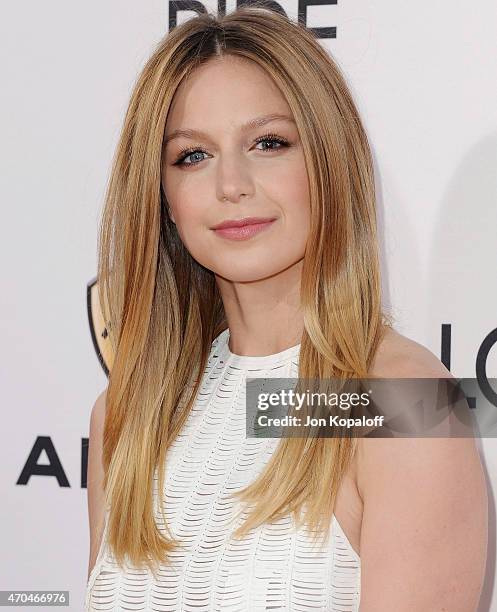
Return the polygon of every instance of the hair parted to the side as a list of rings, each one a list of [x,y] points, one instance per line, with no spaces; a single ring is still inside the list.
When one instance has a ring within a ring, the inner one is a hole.
[[[166,120],[174,93],[185,77],[207,60],[230,54],[250,60],[267,71],[281,91],[293,112],[304,150],[310,191],[311,223],[302,271],[301,298],[304,326],[299,362],[299,378],[366,377],[385,327],[392,325],[392,318],[382,310],[372,155],[364,128],[346,82],[334,60],[304,25],[276,12],[250,4],[220,17],[205,12],[176,26],[160,41],[135,83],[109,178],[99,236],[98,290],[114,356],[108,382],[103,446],[104,484],[109,515],[108,541],[116,561],[155,570],[180,543],[173,538],[163,514],[165,452],[183,425],[195,399],[213,340],[228,325],[213,273],[197,263],[186,250],[170,217],[161,184],[162,146]],[[355,439],[345,438],[282,438],[263,474],[236,497],[253,509],[235,534],[237,538],[259,523],[273,521],[290,512],[297,518],[301,507],[306,506],[306,524],[327,534],[339,485],[354,455]],[[156,485],[164,530],[159,529],[152,499]]]

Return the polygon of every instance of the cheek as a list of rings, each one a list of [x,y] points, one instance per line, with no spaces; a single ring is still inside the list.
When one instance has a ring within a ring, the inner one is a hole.
[[[172,212],[177,231],[185,246],[190,250],[198,243],[200,233],[202,229],[202,213],[198,206],[198,202],[189,202],[182,199],[181,206],[177,206],[174,202],[171,205]]]
[[[274,182],[273,194],[274,200],[280,204],[286,224],[298,235],[307,234],[308,228],[310,224],[310,204],[308,180],[306,171],[301,165],[297,165],[292,172],[287,172],[284,177],[279,177],[279,180]]]
[[[211,246],[209,245],[208,212],[204,206],[206,189],[202,189],[197,194],[188,189],[188,196],[183,189],[183,194],[178,198],[172,198],[168,199],[174,221],[176,226],[176,230],[181,240],[193,258],[203,265],[207,255]]]
[[[201,212],[200,209],[202,202],[202,189],[186,181],[181,181],[173,178],[166,181],[167,187],[165,193],[172,217],[180,234],[187,226],[198,224]]]
[[[174,169],[166,165],[163,170],[162,178],[165,195],[171,209],[175,215],[180,215],[180,209],[187,211],[198,201],[204,189],[204,185],[200,179],[195,176],[195,172]]]

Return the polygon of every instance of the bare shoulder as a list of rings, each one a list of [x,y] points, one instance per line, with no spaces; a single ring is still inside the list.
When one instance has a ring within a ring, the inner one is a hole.
[[[370,371],[372,375],[382,378],[433,378],[452,377],[450,372],[435,355],[432,351],[420,343],[402,334],[393,328],[386,326],[383,331],[383,335],[371,365]],[[364,499],[364,483],[375,475],[371,473],[371,453],[386,447],[392,452],[392,445],[389,439],[373,438],[358,438],[357,443],[357,452],[354,457],[354,466],[353,476],[357,493],[363,503]]]
[[[387,378],[444,377],[451,377],[450,372],[436,356],[433,352],[423,345],[411,339],[392,328],[386,327],[384,334],[372,363],[371,371],[373,375]]]
[[[383,378],[454,378],[450,372],[436,356],[433,352],[423,345],[391,328],[387,327],[372,363],[371,374]],[[402,459],[402,457],[394,457],[396,453],[400,455],[407,453],[407,447],[414,452],[422,451],[428,453],[430,448],[435,452],[444,445],[439,438],[376,438],[360,438],[358,442],[357,465],[357,485],[362,497],[365,482],[370,482],[371,478],[375,478],[375,460],[382,461],[388,456],[390,460]],[[454,448],[458,443],[451,444],[455,439],[445,441],[449,447]],[[474,441],[470,440],[465,446],[474,446]]]
[[[450,372],[430,349],[390,327],[385,327],[383,335],[371,365],[371,375],[383,378],[441,378],[446,377],[453,378]],[[368,462],[365,457],[366,447],[378,448],[383,445],[388,445],[388,439],[374,438],[359,438],[357,442],[356,467],[355,477],[357,489],[362,498],[361,483],[365,478],[363,471]]]

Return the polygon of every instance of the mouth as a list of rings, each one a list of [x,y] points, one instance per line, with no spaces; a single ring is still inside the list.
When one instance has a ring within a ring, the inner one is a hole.
[[[243,240],[248,239],[257,234],[271,227],[276,218],[247,217],[247,218],[236,220],[227,220],[211,228],[218,236],[233,240]]]

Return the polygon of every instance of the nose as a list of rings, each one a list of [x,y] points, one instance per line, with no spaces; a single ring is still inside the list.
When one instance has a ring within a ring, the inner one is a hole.
[[[254,182],[248,166],[248,162],[244,161],[241,156],[230,155],[229,159],[220,160],[218,168],[217,183],[217,196],[219,201],[229,201],[237,203],[242,196],[252,196],[254,193]]]

